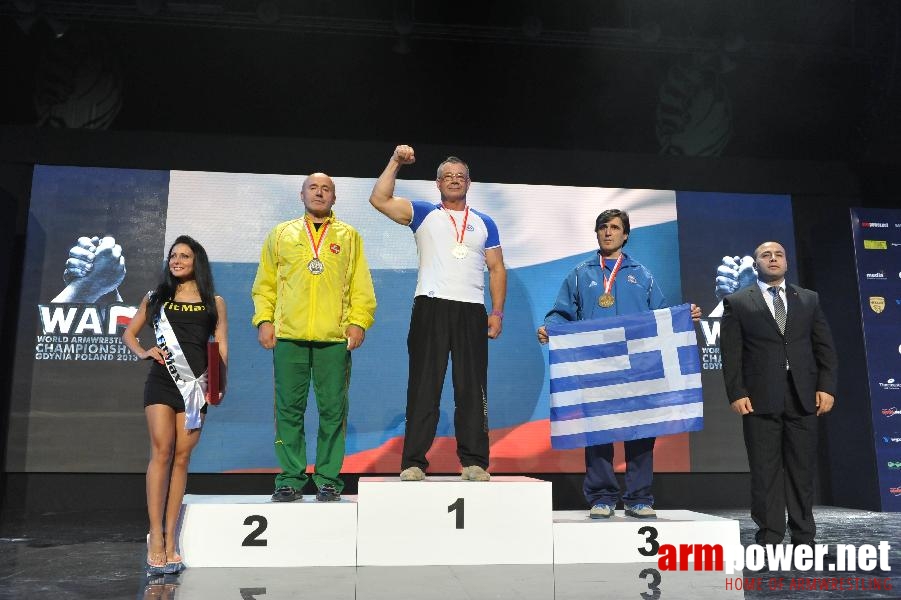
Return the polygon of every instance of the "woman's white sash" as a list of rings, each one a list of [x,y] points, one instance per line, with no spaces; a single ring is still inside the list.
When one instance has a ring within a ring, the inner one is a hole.
[[[207,388],[207,374],[206,370],[200,377],[195,377],[183,352],[173,329],[165,313],[165,305],[153,319],[153,326],[157,341],[157,345],[166,353],[165,366],[182,396],[185,404],[185,429],[190,430],[202,428],[201,415],[200,411],[205,402],[205,395]]]

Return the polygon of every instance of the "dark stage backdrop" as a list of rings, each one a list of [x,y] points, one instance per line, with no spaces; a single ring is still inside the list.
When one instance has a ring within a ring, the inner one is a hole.
[[[34,172],[17,337],[6,468],[10,472],[142,472],[146,466],[147,443],[140,397],[147,365],[134,360],[118,338],[144,293],[155,285],[167,247],[178,234],[190,234],[207,246],[219,290],[229,305],[231,384],[225,403],[210,411],[203,438],[192,458],[193,472],[274,471],[271,356],[257,346],[249,293],[264,236],[273,225],[303,212],[298,195],[303,176],[212,172],[37,166]],[[489,415],[492,432],[492,469],[498,472],[581,472],[582,452],[549,450],[547,353],[533,338],[567,271],[596,250],[595,215],[610,206],[630,210],[633,228],[627,251],[655,273],[670,304],[694,301],[706,315],[697,329],[704,370],[705,430],[694,434],[661,438],[657,447],[656,471],[746,471],[739,420],[728,411],[719,370],[718,337],[719,332],[717,270],[735,268],[739,281],[747,283],[747,257],[761,240],[777,238],[794,255],[791,203],[789,196],[480,182],[477,173],[468,200],[497,221],[509,276],[504,335],[490,344]],[[416,250],[409,230],[384,219],[366,201],[374,180],[334,174],[337,188],[336,214],[362,232],[379,302],[376,324],[354,356],[346,472],[395,472],[399,461],[407,371],[406,332],[416,275]],[[80,237],[111,236],[121,247],[126,272],[110,264],[92,285],[63,280],[67,253]],[[435,471],[455,471],[450,381],[444,390],[439,438],[431,456]],[[437,202],[433,181],[402,180],[397,194]],[[311,405],[307,431],[315,431],[315,416]],[[318,165],[299,164],[298,172],[317,170]]]

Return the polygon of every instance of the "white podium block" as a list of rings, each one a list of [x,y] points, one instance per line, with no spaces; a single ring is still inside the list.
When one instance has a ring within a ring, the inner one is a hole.
[[[657,519],[640,519],[625,517],[623,511],[618,511],[610,519],[590,519],[587,510],[581,511],[554,511],[554,564],[601,563],[632,563],[657,562],[658,556],[654,552],[657,545],[672,544],[678,549],[681,544],[719,544],[723,546],[740,545],[740,530],[738,521],[686,510],[657,510]]]
[[[396,477],[385,478],[365,477],[359,480],[358,498],[357,563],[362,566],[519,564],[551,564],[553,559],[552,508],[551,483],[520,476],[497,476],[486,482],[461,481],[459,477],[427,477],[424,481],[402,482]]]
[[[355,566],[357,505],[353,496],[344,496],[340,502],[317,502],[312,495],[293,502],[271,502],[269,496],[247,496],[231,495],[215,496],[185,495],[179,535],[179,546],[187,567],[286,567],[309,566]]]

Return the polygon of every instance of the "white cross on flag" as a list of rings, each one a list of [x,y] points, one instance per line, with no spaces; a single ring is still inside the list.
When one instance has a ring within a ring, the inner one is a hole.
[[[674,307],[602,319],[549,325],[550,401],[551,438],[553,449],[566,449],[701,430],[703,426],[703,404],[700,363],[694,326],[691,320],[689,303]]]

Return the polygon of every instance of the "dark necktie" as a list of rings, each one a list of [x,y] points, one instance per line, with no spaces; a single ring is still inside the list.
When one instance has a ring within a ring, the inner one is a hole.
[[[774,315],[781,334],[784,334],[786,325],[786,312],[785,305],[781,297],[779,286],[773,286],[768,288],[768,291],[772,294],[773,298]]]

